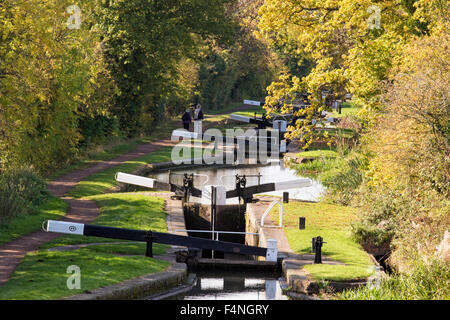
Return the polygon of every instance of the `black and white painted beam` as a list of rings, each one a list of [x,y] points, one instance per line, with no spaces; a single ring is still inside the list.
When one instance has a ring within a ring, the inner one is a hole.
[[[118,172],[115,177],[116,181],[123,183],[139,186],[156,189],[164,191],[178,192],[184,192],[184,187],[171,183],[167,183],[159,181],[155,179],[140,176]],[[189,189],[190,194],[196,197],[201,197],[203,191],[193,187]]]
[[[263,119],[259,119],[255,117],[251,117],[234,114],[230,114],[230,119],[233,120],[237,121],[251,124],[255,124],[259,126],[259,127],[262,126],[266,127],[267,126],[271,127],[272,125],[272,123],[267,120]]]
[[[188,131],[184,129],[180,129],[176,130],[173,130],[172,135],[172,139],[174,139],[174,137],[188,138],[191,139],[199,139],[201,140],[203,138],[201,133]]]
[[[265,105],[264,104],[263,102],[252,100],[244,100],[243,103],[245,105],[261,106]]]
[[[44,227],[44,231],[49,232],[86,236],[91,236],[124,240],[148,242],[150,237],[152,242],[164,244],[183,246],[191,248],[205,249],[210,250],[261,256],[267,256],[268,252],[267,248],[243,245],[243,244],[192,237],[152,231],[138,230],[110,227],[61,221],[48,220]],[[269,252],[271,256],[274,252]]]
[[[190,132],[186,130],[174,130],[172,133],[172,137],[180,137],[192,139],[197,139],[209,141],[219,141],[225,145],[228,143],[231,143],[235,145],[239,145],[240,143],[244,143],[245,149],[248,150],[253,142],[252,139],[254,139],[254,142],[257,149],[259,149],[261,143],[267,144],[266,151],[277,151],[281,153],[285,153],[287,149],[285,140],[281,140],[279,144],[275,143],[270,143],[269,141],[263,142],[261,141],[264,140],[275,139],[270,136],[271,131],[267,131],[268,135],[266,138],[260,135],[256,136],[238,136],[232,137],[220,136],[216,136],[212,134],[208,134],[207,132],[202,135],[194,132]]]
[[[226,198],[234,198],[239,196],[243,193],[246,197],[255,194],[276,191],[292,189],[308,187],[312,186],[312,180],[307,178],[300,178],[297,179],[272,183],[266,183],[258,185],[247,186],[239,190],[237,189],[226,191]]]
[[[141,186],[149,188],[155,188],[155,184],[156,180],[151,178],[144,177],[130,174],[119,172],[117,174],[116,172],[115,180],[122,183],[130,184],[138,186]]]

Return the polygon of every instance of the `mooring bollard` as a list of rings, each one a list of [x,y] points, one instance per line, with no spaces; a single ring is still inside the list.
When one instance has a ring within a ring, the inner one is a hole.
[[[306,218],[304,217],[299,217],[299,230],[304,230],[305,228],[306,222]]]
[[[146,235],[146,251],[145,256],[148,257],[153,257],[152,247],[153,241],[153,236],[152,231],[148,231]]]
[[[267,246],[266,261],[271,261],[276,262],[277,260],[277,240],[275,239],[268,239],[267,242]]]
[[[289,192],[283,192],[283,203],[289,203]]]
[[[313,248],[313,252],[315,252],[314,264],[315,263],[320,264],[322,263],[321,254],[321,249],[324,242],[322,237],[318,236],[319,237],[312,238]]]

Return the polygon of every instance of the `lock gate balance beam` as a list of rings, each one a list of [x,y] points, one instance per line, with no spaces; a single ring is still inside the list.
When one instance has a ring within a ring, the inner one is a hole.
[[[150,241],[163,244],[176,245],[191,248],[205,249],[210,250],[242,254],[246,255],[267,256],[267,248],[244,245],[243,244],[192,237],[152,231],[138,230],[110,227],[77,223],[60,221],[48,220],[45,231],[50,232],[99,237],[126,240],[146,242]]]

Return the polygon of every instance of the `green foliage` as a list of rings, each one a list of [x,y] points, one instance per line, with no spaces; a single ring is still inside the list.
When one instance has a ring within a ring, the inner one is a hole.
[[[34,171],[28,168],[22,168],[20,169],[3,171],[0,176],[0,223],[4,222],[7,219],[13,218],[19,215],[31,213],[35,207],[42,203],[42,202],[48,195],[44,181],[35,174]]]
[[[264,39],[256,37],[258,16],[257,11],[262,2],[258,0],[247,1],[237,0],[231,4],[228,10],[236,25],[233,44],[225,47],[215,43],[209,42],[200,56],[198,77],[199,75],[198,96],[195,100],[210,110],[216,110],[221,109],[232,101],[241,101],[245,99],[263,99],[266,93],[266,88],[278,72],[282,62],[275,56]]]
[[[72,16],[66,10],[72,2],[55,0],[43,1],[32,0],[19,2],[5,0],[0,6],[0,164],[3,169],[31,165],[40,173],[47,173],[53,169],[66,165],[83,151],[125,135],[134,136],[142,133],[149,134],[168,111],[178,110],[196,94],[197,79],[195,61],[205,43],[215,41],[218,46],[231,44],[234,32],[234,24],[225,6],[231,1],[225,0],[206,1],[202,0],[164,1],[145,0],[135,1],[104,1],[84,0],[77,3],[81,11],[80,29],[68,29],[67,22]],[[190,60],[184,68],[179,65]],[[190,77],[185,77],[184,72],[188,70]]]
[[[119,91],[113,111],[119,118],[121,129],[131,136],[136,135],[142,128],[141,115],[148,115],[146,121],[150,123],[158,118],[160,110],[159,103],[166,100],[178,78],[177,71],[177,63],[184,57],[194,57],[198,46],[201,41],[211,37],[217,39],[221,43],[225,43],[231,39],[231,22],[227,17],[223,6],[228,0],[205,1],[201,0],[165,1],[142,0],[132,1],[113,0],[100,3],[96,13],[106,50],[106,56],[108,67],[112,74]]]
[[[95,82],[100,80],[99,74],[103,74],[101,54],[96,48],[98,35],[92,28],[91,12],[95,1],[87,0],[81,3],[83,17],[80,29],[69,29],[66,24],[71,14],[66,13],[66,8],[73,3],[66,1],[23,1],[18,3],[9,0],[2,2],[0,13],[1,27],[0,58],[0,125],[1,129],[0,140],[0,159],[2,167],[9,168],[31,165],[40,173],[45,173],[49,168],[61,166],[78,153],[78,144],[81,139],[77,125],[79,115],[103,108],[93,104],[93,92],[96,88]],[[107,89],[107,79],[102,82],[103,89],[95,92],[96,97],[112,94]],[[97,97],[98,101],[106,101]]]
[[[320,177],[323,185],[327,187],[327,197],[334,202],[349,205],[355,194],[356,194],[363,180],[363,173],[362,168],[364,168],[364,159],[354,152],[353,154],[346,156],[344,161],[338,161],[338,165],[334,166],[331,170],[322,173]]]
[[[165,270],[170,265],[168,261],[145,257],[144,255],[138,256],[121,256],[111,253],[105,253],[95,248],[90,247],[73,251],[61,252],[38,251],[27,255],[10,280],[0,288],[0,299],[43,300],[56,299],[83,293],[148,274]],[[81,275],[81,289],[68,290],[67,285],[67,280],[70,275],[66,271],[70,265],[76,265],[80,267]]]
[[[260,10],[261,18],[259,24],[260,32],[279,48],[288,53],[293,52],[313,61],[313,69],[306,75],[297,75],[287,70],[283,71],[280,77],[269,86],[265,107],[269,110],[282,103],[285,112],[290,112],[296,92],[309,94],[312,105],[304,111],[308,120],[320,118],[321,111],[325,110],[330,111],[331,102],[338,99],[343,100],[347,92],[353,93],[355,101],[364,108],[359,117],[364,118],[364,125],[370,125],[382,108],[382,102],[379,96],[396,60],[402,56],[402,47],[418,35],[422,36],[433,30],[445,29],[445,22],[449,20],[447,8],[441,0],[431,1],[394,1],[342,0],[336,1],[318,0],[267,0]],[[318,126],[306,121],[295,124],[291,136],[300,137],[307,146],[313,137],[312,133]],[[372,28],[367,24],[373,16],[369,10],[370,6],[376,6],[380,12],[379,26]]]
[[[448,284],[450,277],[450,270],[448,265],[436,260],[434,260],[428,264],[416,264],[410,273],[398,274],[391,275],[381,281],[379,285],[366,286],[356,290],[349,290],[336,295],[338,299],[349,300],[441,300],[446,300],[450,299],[450,290]]]
[[[321,203],[306,203],[296,202],[283,205],[283,223],[286,227],[286,234],[290,246],[294,252],[301,254],[311,254],[311,238],[319,235],[323,237],[326,242],[322,248],[322,253],[335,260],[345,263],[345,265],[330,265],[326,264],[318,265],[309,265],[305,266],[306,270],[317,280],[346,280],[364,278],[370,276],[373,271],[371,261],[367,254],[363,251],[358,243],[353,240],[349,231],[352,222],[356,219],[355,210],[350,207],[320,202]],[[306,217],[306,229],[298,231],[298,216]],[[276,209],[270,215],[274,221],[278,218]]]
[[[65,216],[68,205],[64,200],[50,196],[39,205],[29,210],[24,214],[4,220],[0,225],[0,245],[19,238],[29,233],[36,231],[41,230],[43,221],[48,220],[58,220]],[[3,200],[0,200],[1,204]]]
[[[88,146],[101,145],[120,137],[121,133],[120,131],[118,118],[114,116],[108,116],[101,114],[92,115],[90,114],[87,114],[80,116],[78,126],[82,137],[79,143],[80,147],[87,148]]]

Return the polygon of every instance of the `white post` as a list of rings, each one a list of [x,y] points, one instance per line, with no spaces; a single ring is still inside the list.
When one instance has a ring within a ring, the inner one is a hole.
[[[276,280],[266,280],[265,283],[265,291],[266,299],[269,300],[274,300],[276,296]]]
[[[270,261],[275,262],[277,261],[277,240],[275,239],[268,239],[267,242],[267,246],[266,261]]]
[[[194,132],[198,134],[199,135],[203,134],[202,133],[202,120],[195,120],[194,123]]]
[[[217,196],[216,201],[216,205],[225,205],[226,203],[226,188],[223,186],[216,186]],[[211,204],[211,185],[204,185],[202,188],[202,198],[201,203],[204,204]]]
[[[275,130],[279,130],[281,132],[286,132],[287,128],[287,121],[285,120],[274,120],[273,123],[273,129]]]

